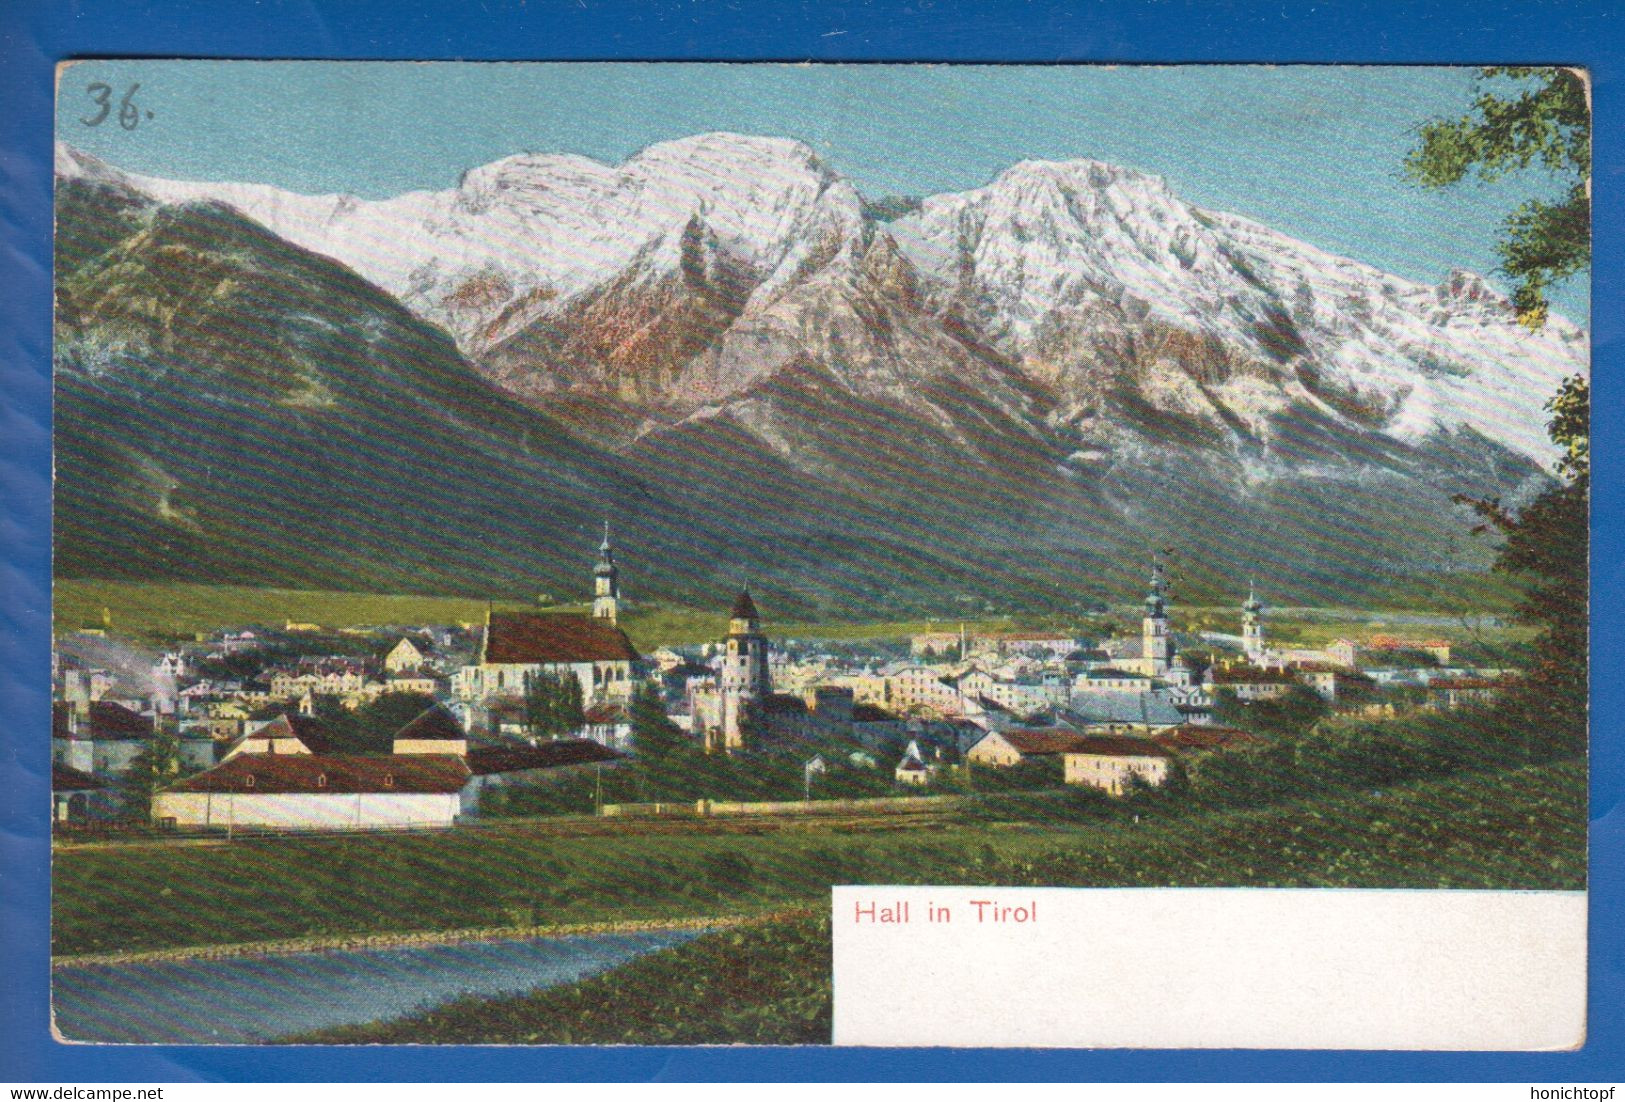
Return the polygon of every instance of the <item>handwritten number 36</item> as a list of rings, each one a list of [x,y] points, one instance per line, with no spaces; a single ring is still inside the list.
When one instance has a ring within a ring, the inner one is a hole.
[[[84,125],[92,127],[101,125],[113,111],[113,88],[106,83],[96,82],[87,86],[87,93],[99,109],[91,116],[80,120]],[[121,127],[127,130],[135,130],[140,122],[142,113],[132,98],[141,85],[134,82],[118,103],[118,121]],[[151,118],[152,114],[148,112],[146,117]]]

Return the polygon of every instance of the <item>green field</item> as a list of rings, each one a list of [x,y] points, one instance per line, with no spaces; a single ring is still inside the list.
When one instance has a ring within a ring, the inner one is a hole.
[[[1386,793],[1280,807],[1261,812],[1212,814],[1137,827],[1121,824],[1084,831],[1043,831],[1042,841],[1010,837],[1010,830],[943,836],[973,849],[919,872],[919,881],[1015,884],[1484,888],[1575,889],[1584,886],[1585,797],[1583,764],[1564,764],[1406,786]],[[828,1043],[830,1018],[829,925],[816,902],[807,916],[719,932],[574,983],[524,995],[463,999],[398,1020],[344,1027],[289,1040],[349,1044],[432,1043],[559,1044],[577,1043],[764,1044]]]
[[[172,638],[255,624],[279,627],[287,621],[316,624],[328,630],[384,625],[445,625],[482,622],[488,605],[483,599],[457,597],[394,595],[192,584],[58,579],[54,591],[54,624],[58,633],[101,626],[105,608],[115,633],[139,637]],[[620,620],[636,646],[646,651],[662,645],[683,645],[717,640],[725,632],[727,609],[697,610],[652,605],[633,608]],[[959,622],[889,621],[856,623],[775,622],[770,625],[773,636],[840,640],[903,639],[920,632],[958,629]],[[1006,631],[1018,626],[1011,620],[967,622],[968,631]],[[497,611],[518,611],[536,607],[522,602],[498,601],[490,606]],[[561,611],[583,610],[585,606],[564,606]]]
[[[409,596],[195,584],[58,579],[54,585],[54,624],[59,633],[102,624],[103,609],[109,612],[113,632],[136,636],[180,636],[257,624],[279,627],[288,620],[336,629],[383,624],[450,624],[483,622],[487,602],[473,598]],[[495,605],[498,610],[522,607],[509,602]]]
[[[58,633],[101,624],[105,608],[115,633],[144,638],[174,638],[255,624],[281,626],[286,620],[337,629],[384,625],[445,625],[482,622],[488,605],[482,598],[396,595],[191,584],[59,579],[54,586],[54,623]],[[1416,625],[1405,621],[1416,614],[1395,608],[1369,609],[1297,609],[1266,614],[1270,639],[1284,645],[1321,646],[1341,636],[1362,641],[1377,633],[1466,641],[1476,635],[1492,645],[1528,641],[1534,629],[1438,615],[1445,622]],[[621,619],[635,645],[646,652],[660,646],[715,641],[725,632],[726,609],[698,610],[651,604],[632,607]],[[960,621],[932,620],[849,622],[776,621],[769,614],[768,629],[774,637],[844,641],[901,640],[922,632],[958,631]],[[1175,629],[1181,631],[1239,632],[1236,609],[1218,606],[1175,608]],[[1066,629],[1091,634],[1103,628],[1101,623],[1077,624],[1049,617],[966,621],[967,632]],[[523,602],[498,601],[490,606],[499,612],[533,608]],[[1116,616],[1119,626],[1131,625],[1138,611],[1125,605]],[[1499,603],[1492,611],[1505,614]]]
[[[757,913],[778,905],[822,905],[834,883],[939,883],[1107,886],[1309,886],[1573,889],[1585,884],[1586,774],[1583,760],[1483,774],[1473,774],[1250,811],[1219,811],[1063,825],[1031,822],[960,823],[880,832],[819,827],[754,834],[672,833],[563,838],[527,821],[444,834],[243,840],[224,845],[140,844],[57,849],[53,867],[53,953],[67,954],[235,943],[278,938]]]

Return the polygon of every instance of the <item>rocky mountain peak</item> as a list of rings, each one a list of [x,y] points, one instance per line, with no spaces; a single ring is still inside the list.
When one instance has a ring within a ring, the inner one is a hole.
[[[1528,456],[1547,456],[1541,404],[1560,378],[1586,367],[1585,333],[1557,317],[1535,335],[1517,326],[1504,297],[1480,276],[1455,270],[1436,288],[1403,280],[1239,217],[1186,204],[1159,175],[1088,159],[1020,161],[977,189],[927,197],[892,222],[872,218],[855,188],[803,141],[715,131],[658,143],[613,166],[576,155],[522,154],[468,171],[456,188],[373,201],[346,196],[303,196],[258,185],[177,183],[129,176],[64,147],[57,154],[62,173],[124,182],[164,203],[208,198],[229,204],[288,240],[343,262],[454,336],[461,350],[505,388],[544,405],[561,395],[633,402],[639,419],[741,394],[791,364],[812,365],[866,394],[879,384],[907,404],[913,380],[991,372],[985,388],[999,391],[1012,368],[1045,390],[1060,422],[1110,422],[1121,402],[1199,420],[1204,438],[1273,439],[1273,425],[1302,405],[1355,431],[1384,433],[1410,444],[1465,425]]]

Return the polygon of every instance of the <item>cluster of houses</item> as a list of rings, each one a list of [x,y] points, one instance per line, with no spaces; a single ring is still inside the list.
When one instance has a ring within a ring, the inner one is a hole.
[[[448,825],[477,813],[479,793],[496,784],[545,783],[580,768],[601,768],[635,753],[628,704],[640,683],[660,686],[670,720],[709,752],[737,755],[843,744],[855,766],[891,769],[897,785],[929,786],[951,767],[1006,768],[1043,760],[1057,762],[1064,781],[1120,794],[1136,781],[1160,785],[1174,756],[1244,748],[1255,736],[1214,722],[1214,706],[1224,692],[1250,703],[1305,689],[1341,707],[1370,707],[1395,677],[1359,668],[1373,651],[1424,650],[1448,664],[1448,645],[1435,641],[1338,642],[1321,651],[1279,651],[1265,644],[1262,604],[1252,592],[1241,606],[1240,649],[1195,665],[1174,646],[1163,567],[1154,564],[1138,635],[1095,642],[1060,633],[929,633],[913,637],[908,658],[885,662],[772,645],[750,592],[737,594],[721,641],[702,648],[663,647],[644,658],[620,627],[621,575],[606,528],[594,572],[591,612],[488,612],[483,624],[372,635],[382,655],[286,655],[288,637],[320,630],[303,623],[275,632],[218,634],[199,655],[173,650],[154,661],[138,689],[128,674],[60,657],[53,743],[58,819],[73,820],[116,811],[120,779],[158,733],[175,736],[183,777],[155,796],[151,812],[159,820],[215,828],[342,829]],[[335,754],[324,736],[318,701],[355,709],[391,692],[417,692],[437,703],[395,733],[390,754]],[[540,675],[575,679],[585,721],[564,738],[537,739],[526,714],[528,691]],[[1432,668],[1410,672],[1445,708],[1488,700],[1505,685],[1504,672]],[[266,660],[242,679],[203,677],[196,658],[232,659],[242,667],[263,650]]]

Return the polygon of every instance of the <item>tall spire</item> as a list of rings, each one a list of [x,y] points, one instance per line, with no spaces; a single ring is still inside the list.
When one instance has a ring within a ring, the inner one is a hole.
[[[1256,590],[1254,582],[1250,579],[1248,596],[1242,607],[1244,612],[1255,613],[1261,612],[1263,608],[1262,603],[1256,598]]]
[[[1166,603],[1164,570],[1160,557],[1153,555],[1149,587],[1145,600],[1145,613],[1142,623],[1142,646],[1139,672],[1154,678],[1167,674],[1173,655],[1172,639],[1170,635]]]
[[[1244,651],[1250,661],[1255,664],[1262,664],[1267,654],[1264,638],[1261,614],[1264,607],[1257,597],[1255,585],[1250,580],[1248,597],[1242,606],[1242,615],[1241,620]]]
[[[604,532],[599,559],[594,569],[594,588],[593,617],[617,622],[620,593],[617,567],[611,543],[609,522],[607,517],[604,522]]]

